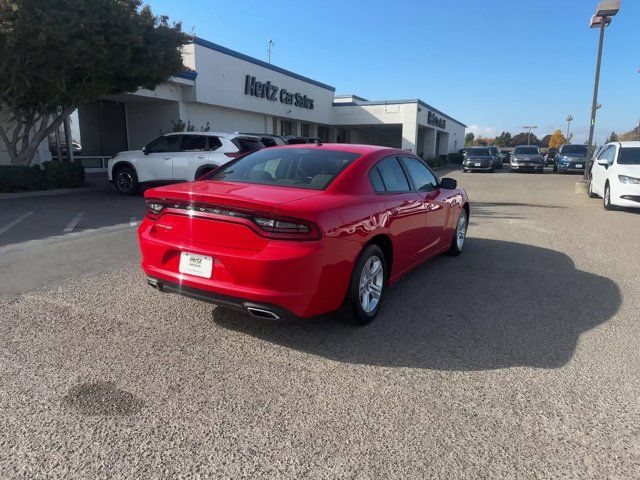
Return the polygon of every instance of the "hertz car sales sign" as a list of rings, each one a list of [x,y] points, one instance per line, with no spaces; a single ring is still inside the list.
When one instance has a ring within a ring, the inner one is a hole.
[[[314,100],[308,96],[298,93],[290,92],[285,89],[280,89],[269,81],[265,82],[256,81],[256,77],[250,75],[246,75],[245,80],[245,94],[248,95],[273,101],[279,101],[284,104],[291,105],[302,108],[310,109],[314,109]]]

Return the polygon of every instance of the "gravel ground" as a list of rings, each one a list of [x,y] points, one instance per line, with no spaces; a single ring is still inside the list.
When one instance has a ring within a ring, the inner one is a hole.
[[[640,297],[638,265],[639,214],[603,211],[600,201],[573,194],[576,176],[509,174],[455,174],[474,202],[467,249],[460,258],[440,257],[415,270],[388,293],[379,320],[366,328],[352,328],[332,318],[273,323],[150,289],[138,267],[132,229],[50,246],[46,243],[0,255],[0,281],[10,292],[0,300],[0,470],[2,478],[507,478],[640,478]],[[19,266],[36,257],[42,273],[32,265],[21,275]],[[93,258],[74,269],[69,257]],[[62,272],[51,288],[52,272]]]

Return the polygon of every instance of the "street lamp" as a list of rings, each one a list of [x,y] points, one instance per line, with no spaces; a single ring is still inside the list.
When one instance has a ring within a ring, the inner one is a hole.
[[[583,178],[585,182],[589,180],[593,143],[594,132],[596,117],[598,93],[602,54],[605,29],[612,21],[612,17],[616,15],[620,8],[620,0],[607,0],[599,2],[595,14],[591,17],[590,28],[599,28],[600,32],[597,61],[591,112],[587,162]]]
[[[530,141],[531,133],[532,129],[536,129],[539,127],[535,126],[525,126],[521,127],[524,129],[528,129],[528,138],[527,145],[530,145]]]
[[[569,142],[570,136],[570,124],[574,119],[575,118],[571,115],[568,115],[566,119],[567,123],[567,134],[566,138],[567,142]]]

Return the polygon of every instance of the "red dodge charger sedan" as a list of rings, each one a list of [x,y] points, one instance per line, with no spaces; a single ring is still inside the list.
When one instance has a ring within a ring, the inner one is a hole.
[[[386,288],[423,261],[440,253],[460,254],[464,244],[469,218],[469,201],[454,179],[439,179],[420,158],[406,151],[376,146],[337,144],[279,146],[260,150],[230,162],[195,182],[146,190],[147,216],[139,228],[142,263],[149,284],[160,291],[176,293],[222,305],[241,309],[257,317],[275,319],[285,316],[309,317],[340,310],[352,322],[362,325],[372,321],[379,311]]]

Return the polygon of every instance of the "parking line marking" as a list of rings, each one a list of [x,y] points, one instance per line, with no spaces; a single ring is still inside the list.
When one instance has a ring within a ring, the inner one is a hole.
[[[63,231],[66,233],[72,232],[81,220],[85,213],[86,212],[81,212],[73,218],[69,224],[65,227]]]
[[[137,226],[138,222],[136,217],[135,216],[131,216],[130,219],[130,227],[134,227]]]
[[[34,214],[34,212],[27,212],[16,219],[1,227],[0,228],[0,234],[2,234],[6,232],[25,219]]]

